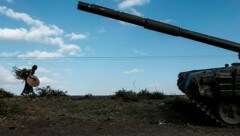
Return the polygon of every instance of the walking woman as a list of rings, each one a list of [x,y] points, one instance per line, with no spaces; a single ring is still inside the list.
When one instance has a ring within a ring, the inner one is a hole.
[[[25,69],[27,68],[20,69],[16,67],[13,67],[13,71],[15,74],[15,76],[17,79],[24,80],[25,84],[24,88],[21,94],[21,95],[30,94],[30,93],[35,94],[33,90],[33,86],[29,84],[27,80],[32,80],[34,81],[39,80],[34,77],[35,72],[37,69],[37,65],[33,65],[32,68],[33,69]]]

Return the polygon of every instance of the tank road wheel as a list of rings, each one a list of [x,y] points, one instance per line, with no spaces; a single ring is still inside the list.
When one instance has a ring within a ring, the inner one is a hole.
[[[223,101],[219,103],[218,110],[219,117],[226,123],[230,125],[236,125],[240,124],[240,104],[238,102],[230,101]]]

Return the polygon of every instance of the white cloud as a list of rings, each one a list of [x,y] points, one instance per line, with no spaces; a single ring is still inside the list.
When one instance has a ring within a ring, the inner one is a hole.
[[[40,83],[40,87],[39,85],[40,89],[42,87],[50,86],[52,88],[58,88],[56,89],[64,88],[64,82],[59,81],[59,77],[52,78],[48,76],[50,75],[47,76],[39,76]]]
[[[26,39],[25,36],[27,32],[27,30],[23,28],[16,29],[0,28],[0,39],[9,40],[19,40]]]
[[[139,16],[143,16],[143,14],[136,10],[137,9],[131,8],[130,11],[131,11],[133,15]]]
[[[118,8],[122,10],[128,11],[132,14],[138,16],[144,16],[143,14],[134,8],[134,7],[138,6],[142,6],[149,3],[151,1],[149,0],[124,0],[118,4]],[[129,23],[124,22],[120,21],[120,24],[125,25],[129,25]]]
[[[59,78],[63,75],[60,73],[53,72],[52,74],[51,72],[51,76],[58,78]]]
[[[11,72],[2,66],[0,66],[1,75],[0,78],[0,88],[6,88],[10,87],[15,86],[21,83],[21,81],[16,79],[15,78]]]
[[[52,84],[56,84],[56,82],[54,80],[47,77],[39,77],[40,85],[43,86],[52,86]]]
[[[146,53],[145,52],[134,49],[134,53],[137,54],[144,56],[148,54]]]
[[[60,35],[61,35],[61,32],[58,30],[53,29],[50,27],[43,26],[36,28],[37,27],[33,27],[29,30],[28,30],[24,28],[11,29],[7,28],[0,28],[0,39],[7,40],[23,41],[34,42],[43,43],[47,44],[58,45],[59,46],[64,44],[64,40],[63,42],[62,38],[58,37],[53,38],[53,36]]]
[[[96,50],[95,50],[89,46],[85,46],[84,51],[85,49],[85,55],[87,53],[93,55],[97,54],[96,53]]]
[[[71,39],[69,40],[81,40],[89,38],[88,37],[88,35],[86,34],[78,34],[72,33],[67,35],[65,35]]]
[[[6,2],[11,3],[13,3],[13,0],[6,0]]]
[[[19,54],[21,52],[17,51],[15,52],[4,52],[0,53],[0,57],[5,57],[6,58],[13,57]]]
[[[52,71],[45,69],[47,68],[39,67],[38,66],[37,72],[38,70],[38,73],[48,74]]]
[[[98,29],[98,33],[105,33],[106,31],[107,30],[103,27],[101,27]]]
[[[135,6],[141,6],[149,3],[151,1],[149,0],[123,0],[118,6],[118,8],[124,10],[125,9],[129,9]]]
[[[133,25],[131,24],[123,21],[119,21],[120,24],[125,25]]]
[[[23,21],[28,24],[30,25],[34,25],[39,26],[43,25],[43,22],[42,22],[38,20],[36,20],[30,17],[28,14],[15,12],[11,9],[8,9],[8,8],[4,6],[0,6],[0,13],[9,17],[15,19]]]
[[[173,19],[167,19],[162,21],[165,23],[175,23],[177,22]]]
[[[127,70],[122,73],[127,74],[134,74],[143,72],[145,70],[139,69],[134,68],[136,69]]]
[[[75,55],[81,51],[80,47],[76,45],[70,44],[66,44],[62,38],[64,31],[56,26],[54,25],[45,25],[44,22],[40,21],[41,20],[34,19],[27,14],[25,13],[19,13],[12,10],[4,6],[0,6],[0,14],[2,14],[8,17],[18,20],[20,20],[29,25],[30,25],[30,29],[22,28],[11,29],[9,28],[0,28],[0,39],[7,40],[23,41],[40,43],[54,45],[58,46],[59,49],[55,53],[39,52],[34,52],[41,56],[42,55],[44,54],[48,56],[62,57],[64,54],[71,55]],[[72,40],[83,39],[87,38],[87,35],[84,35],[72,33],[70,36]],[[30,52],[25,55],[20,55],[23,56],[37,56],[31,53],[33,52]]]
[[[79,52],[81,51],[80,47],[76,45],[70,44],[72,45],[66,45],[68,46],[64,45],[60,46],[60,49],[57,51],[60,53],[67,53],[69,55],[75,55]]]
[[[18,55],[18,57],[23,58],[35,58],[39,59],[48,58],[57,58],[62,57],[64,56],[60,53],[52,52],[41,51],[35,50],[36,51],[29,52],[25,54],[22,54]]]
[[[32,28],[30,29],[31,35],[32,35],[36,37],[52,36],[59,36],[63,34],[65,32],[59,28],[58,27],[54,25],[50,25],[46,26],[47,25],[42,25],[40,26],[35,27],[37,26],[30,27]]]

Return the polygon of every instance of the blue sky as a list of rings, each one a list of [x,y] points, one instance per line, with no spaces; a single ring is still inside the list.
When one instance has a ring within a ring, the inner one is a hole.
[[[0,69],[1,73],[0,82],[0,88],[4,88],[16,94],[20,94],[24,85],[21,81],[16,80],[11,72],[13,66],[30,68],[34,63],[40,67],[35,73],[40,79],[41,83],[40,87],[48,85],[56,89],[67,90],[70,95],[83,95],[89,93],[96,95],[101,95],[112,94],[122,88],[131,89],[137,91],[141,89],[147,88],[152,91],[158,90],[168,94],[181,94],[176,85],[178,73],[195,69],[202,69],[220,67],[227,63],[239,62],[236,53],[179,37],[175,37],[144,29],[144,28],[124,23],[77,10],[78,0],[29,0],[25,1],[19,0],[0,0]],[[240,1],[238,0],[122,0],[82,0],[86,2],[97,4],[144,17],[150,18],[191,30],[226,39],[231,40],[236,42],[240,42]],[[158,57],[148,58],[152,56]]]

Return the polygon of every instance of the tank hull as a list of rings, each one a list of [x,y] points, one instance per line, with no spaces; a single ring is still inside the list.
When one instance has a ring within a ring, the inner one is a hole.
[[[179,73],[179,78],[177,84],[180,90],[184,93],[203,111],[213,119],[217,122],[221,123],[223,125],[240,125],[240,100],[239,102],[240,94],[240,64],[234,64],[230,67],[227,67],[208,69],[188,71],[189,72],[183,72]]]

